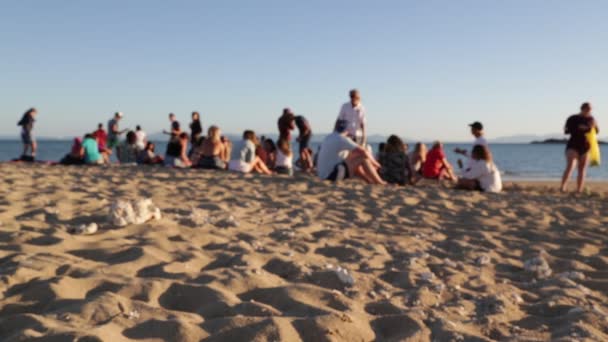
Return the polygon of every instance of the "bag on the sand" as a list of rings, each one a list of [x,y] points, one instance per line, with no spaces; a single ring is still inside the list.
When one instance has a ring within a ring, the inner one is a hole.
[[[586,137],[590,145],[589,156],[589,165],[593,167],[598,166],[600,165],[601,159],[600,150],[598,141],[597,137],[597,133],[596,129],[592,129],[589,133],[587,133]]]

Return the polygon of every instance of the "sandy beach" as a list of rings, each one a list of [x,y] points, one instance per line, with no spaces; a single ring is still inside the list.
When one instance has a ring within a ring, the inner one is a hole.
[[[507,183],[504,194],[486,194],[451,190],[442,185],[422,184],[417,187],[373,187],[352,181],[336,185],[301,175],[292,178],[243,175],[225,172],[136,167],[87,168],[1,163],[0,169],[0,341],[121,341],[125,340],[174,341],[538,341],[608,340],[608,207],[606,183],[592,183],[584,195],[561,194],[554,183]],[[115,200],[149,198],[162,210],[161,220],[115,228],[107,219],[110,206]],[[76,226],[97,222],[100,230],[90,235],[70,233]]]

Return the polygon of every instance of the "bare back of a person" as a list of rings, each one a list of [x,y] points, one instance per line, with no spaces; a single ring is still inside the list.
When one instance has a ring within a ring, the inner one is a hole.
[[[217,141],[205,140],[202,145],[202,155],[206,157],[221,156],[222,153],[224,148],[223,144],[221,141]]]

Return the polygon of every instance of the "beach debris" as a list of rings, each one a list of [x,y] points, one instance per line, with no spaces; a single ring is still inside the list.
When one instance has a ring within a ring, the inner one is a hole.
[[[491,295],[480,299],[477,303],[477,311],[479,316],[483,316],[490,315],[505,313],[506,311],[506,305],[505,301],[501,298],[495,295]]]
[[[159,220],[161,217],[161,213],[159,208],[155,206],[151,199],[142,199],[134,201],[118,200],[111,205],[110,211],[109,220],[114,226],[123,227],[132,224],[141,224],[151,220]]]
[[[536,256],[536,257],[529,259],[524,262],[524,269],[529,272],[535,274],[539,278],[546,278],[552,274],[552,270],[549,265],[545,258],[540,255]]]
[[[523,298],[518,294],[518,293],[514,292],[510,294],[513,301],[514,302],[518,304],[520,304],[524,302]]]
[[[189,215],[184,218],[184,224],[186,224],[192,227],[200,227],[210,222],[210,217],[208,217],[206,212],[202,210],[195,208],[193,208],[190,213]]]
[[[574,307],[568,310],[568,314],[577,314],[584,313],[584,309],[580,307]]]
[[[96,233],[98,230],[98,226],[95,222],[88,224],[82,224],[71,230],[70,229],[70,233],[75,234],[82,234],[87,235]]]
[[[332,264],[327,264],[325,269],[331,270],[335,273],[340,281],[341,282],[345,285],[351,286],[354,285],[355,280],[354,279],[347,269],[344,268],[340,266],[335,266]]]
[[[235,228],[240,226],[239,222],[236,219],[233,215],[229,215],[227,218],[220,220],[214,224],[217,226],[223,228],[229,228],[231,227]]]
[[[491,262],[491,258],[487,255],[485,254],[480,256],[475,260],[475,261],[478,266],[481,266],[489,264]]]
[[[432,272],[422,272],[420,276],[421,280],[429,282],[435,278],[435,274]]]
[[[457,268],[458,266],[458,264],[452,260],[448,258],[445,258],[444,260],[444,264],[449,267],[453,268]]]
[[[62,321],[67,322],[71,321],[71,317],[69,313],[60,313],[57,318]]]
[[[432,288],[434,291],[440,294],[444,291],[446,286],[442,283],[437,283],[439,284],[435,284]]]
[[[131,320],[135,320],[141,317],[139,311],[135,310],[132,310],[126,314],[127,319]]]
[[[566,271],[568,272],[564,272],[557,274],[557,277],[562,279],[579,280],[583,280],[585,279],[585,275],[581,272],[577,271]]]

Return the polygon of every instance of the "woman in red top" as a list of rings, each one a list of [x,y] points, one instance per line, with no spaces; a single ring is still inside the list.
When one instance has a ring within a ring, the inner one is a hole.
[[[435,142],[432,148],[428,153],[425,161],[422,168],[422,174],[424,178],[444,180],[443,179],[453,180],[457,179],[453,172],[452,166],[450,164],[447,160],[443,149],[443,145],[439,142]]]

